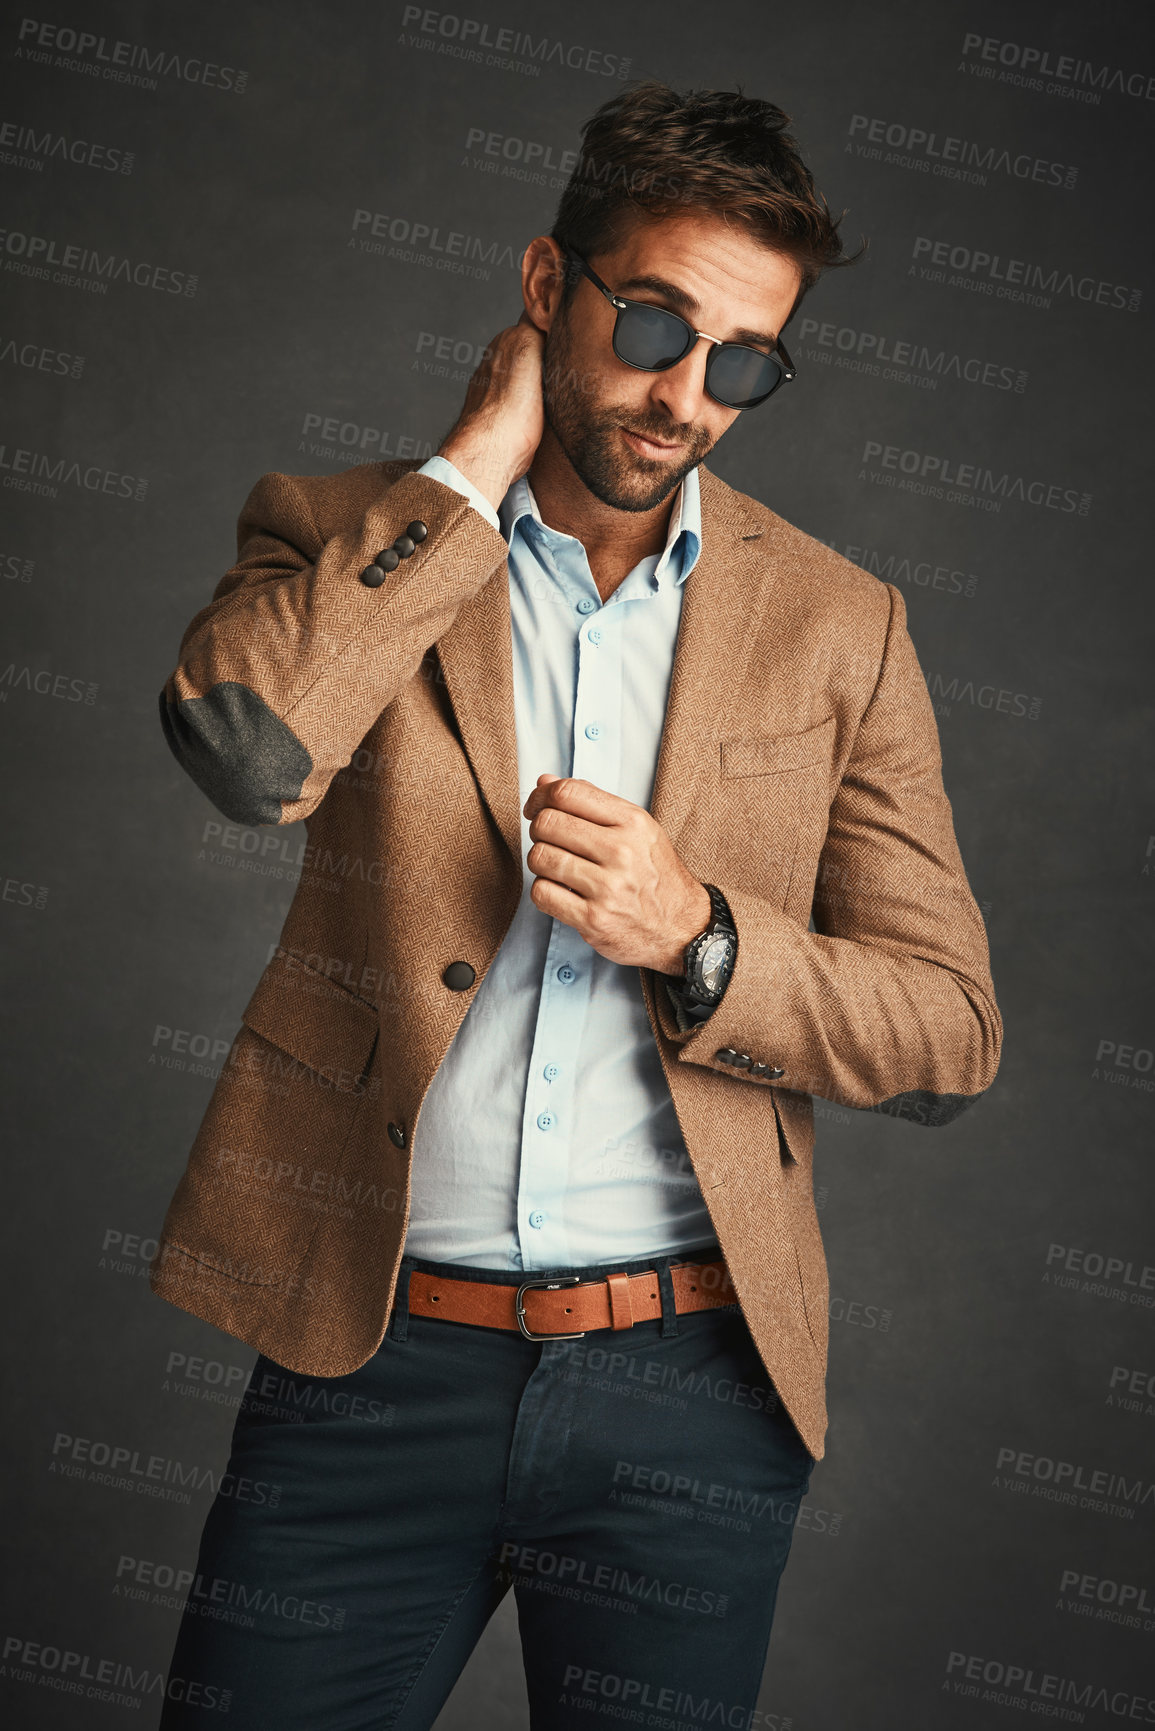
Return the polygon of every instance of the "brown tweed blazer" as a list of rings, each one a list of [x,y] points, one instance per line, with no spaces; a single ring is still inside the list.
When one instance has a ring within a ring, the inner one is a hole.
[[[374,1354],[386,1329],[408,1215],[410,1156],[424,1096],[511,922],[521,887],[520,820],[506,542],[462,497],[409,462],[367,464],[327,478],[263,476],[238,521],[238,559],[189,626],[160,703],[167,739],[180,762],[217,808],[239,825],[308,823],[303,869],[276,954],[256,985],[166,1218],[152,1277],[155,1291],[298,1372],[346,1375]],[[955,842],[931,703],[906,626],[902,596],[701,467],[703,549],[686,587],[652,806],[689,869],[724,892],[739,931],[736,967],[720,1007],[705,1025],[680,1034],[661,983],[639,968],[639,982],[683,1133],[745,1316],[767,1370],[812,1454],[824,1453],[828,1285],[812,1190],[813,1096],[934,1126],[948,1122],[992,1083],[1002,1039],[984,930]],[[415,519],[429,529],[418,549],[374,588],[359,575]],[[475,970],[474,984],[455,991],[442,976],[458,960]]]

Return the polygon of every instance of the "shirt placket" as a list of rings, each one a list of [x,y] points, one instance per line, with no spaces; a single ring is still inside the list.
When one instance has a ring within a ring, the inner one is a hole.
[[[566,1206],[574,1152],[575,1098],[578,1056],[589,1008],[595,969],[602,960],[571,926],[553,918],[545,961],[524,1108],[517,1212],[522,1268],[559,1266],[572,1261]],[[584,557],[582,573],[567,572],[565,580],[575,599],[575,674],[569,773],[616,793],[620,779],[621,647],[620,618],[608,619],[614,608],[602,605]]]

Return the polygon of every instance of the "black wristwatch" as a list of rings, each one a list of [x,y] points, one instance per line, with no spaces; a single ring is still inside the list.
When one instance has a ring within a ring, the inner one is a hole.
[[[684,1032],[707,1019],[721,1000],[732,973],[737,951],[737,933],[730,909],[722,893],[714,885],[704,884],[711,901],[711,919],[704,931],[691,940],[684,950],[684,977],[677,985],[667,978],[666,987],[675,1010],[680,1031]]]

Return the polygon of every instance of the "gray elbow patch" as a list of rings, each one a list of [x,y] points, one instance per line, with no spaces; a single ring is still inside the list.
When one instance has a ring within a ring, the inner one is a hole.
[[[974,1095],[940,1094],[918,1090],[899,1094],[866,1110],[883,1113],[928,1127],[940,1127],[950,1123],[982,1096],[982,1092]]]
[[[281,823],[283,804],[297,801],[314,764],[309,752],[255,691],[238,682],[220,682],[203,697],[184,699],[172,706],[160,693],[161,722],[170,748],[189,776],[224,815],[234,822],[253,824]]]

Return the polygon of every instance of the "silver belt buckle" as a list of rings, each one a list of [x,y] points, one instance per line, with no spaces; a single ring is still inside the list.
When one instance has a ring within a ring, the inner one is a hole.
[[[574,1333],[545,1334],[531,1332],[526,1323],[523,1296],[526,1291],[532,1288],[551,1290],[558,1290],[563,1287],[580,1284],[580,1277],[575,1275],[548,1279],[529,1279],[518,1286],[515,1301],[515,1312],[520,1330],[524,1337],[532,1341],[563,1340],[582,1338],[587,1331],[578,1331]]]

